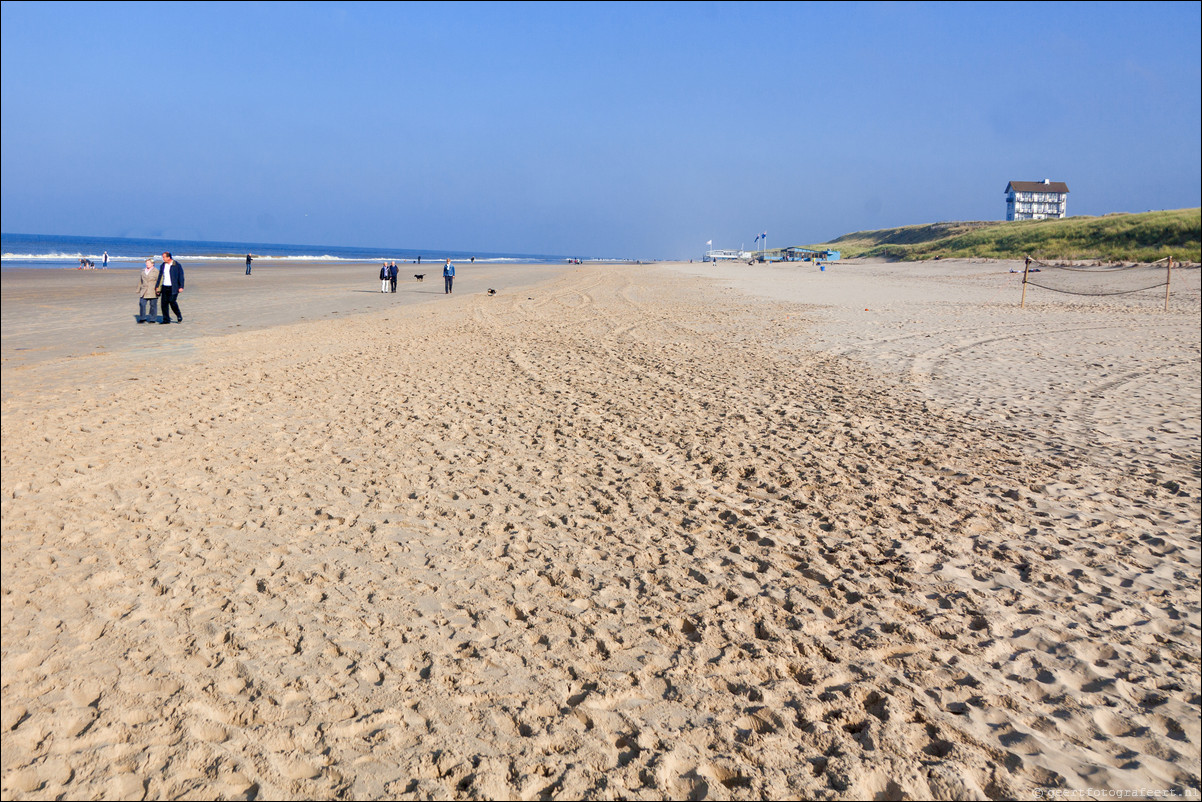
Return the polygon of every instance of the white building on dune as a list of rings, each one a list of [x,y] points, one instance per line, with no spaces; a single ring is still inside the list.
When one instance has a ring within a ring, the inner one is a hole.
[[[1054,219],[1067,217],[1067,196],[1069,189],[1064,182],[1042,181],[1010,181],[1005,188],[1006,202],[1006,221]]]

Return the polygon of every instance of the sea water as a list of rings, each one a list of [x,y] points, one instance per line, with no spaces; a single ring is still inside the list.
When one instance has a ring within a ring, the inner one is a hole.
[[[0,237],[0,268],[79,268],[81,259],[89,260],[98,268],[103,267],[103,254],[108,252],[108,268],[140,268],[148,257],[158,261],[165,250],[185,265],[189,261],[220,261],[243,262],[248,252],[257,261],[285,261],[305,263],[376,262],[392,261],[412,262],[418,259],[438,264],[447,258],[458,262],[510,263],[563,264],[568,257],[536,254],[508,254],[451,250],[422,250],[380,247],[291,245],[291,244],[200,241],[18,234],[2,233]]]

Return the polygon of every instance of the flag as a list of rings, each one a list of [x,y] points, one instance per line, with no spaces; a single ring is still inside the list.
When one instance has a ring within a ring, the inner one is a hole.
[[[708,240],[706,244],[708,246],[712,246],[712,240]]]
[[[753,243],[758,243],[759,239],[760,239],[760,235],[757,234],[757,235]]]

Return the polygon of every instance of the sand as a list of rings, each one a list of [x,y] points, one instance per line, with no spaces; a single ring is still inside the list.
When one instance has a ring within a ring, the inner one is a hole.
[[[3,798],[1035,798],[1049,790],[1198,790],[1200,767],[1200,309],[1196,272],[1184,274],[1168,314],[1156,293],[1107,300],[1033,293],[1022,311],[1010,263],[867,264],[814,267],[674,265],[460,270],[456,295],[444,297],[437,276],[384,297],[374,279],[343,268],[293,281],[287,267],[189,272],[182,327],[134,326],[133,274],[3,273],[3,453],[2,776]]]

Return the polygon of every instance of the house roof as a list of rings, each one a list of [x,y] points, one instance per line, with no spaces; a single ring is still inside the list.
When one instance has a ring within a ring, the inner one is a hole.
[[[1005,193],[1009,193],[1012,189],[1017,192],[1042,192],[1065,193],[1069,192],[1067,185],[1063,182],[1050,181],[1046,183],[1042,181],[1010,181],[1004,191]]]

